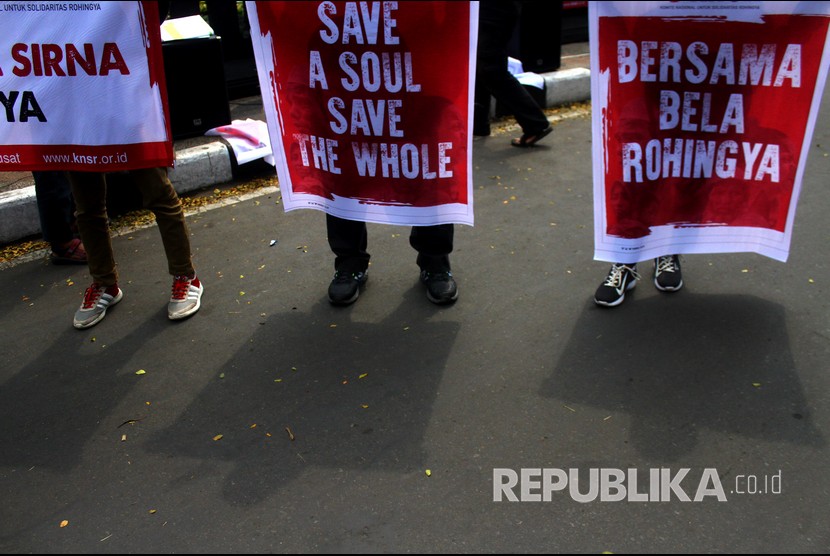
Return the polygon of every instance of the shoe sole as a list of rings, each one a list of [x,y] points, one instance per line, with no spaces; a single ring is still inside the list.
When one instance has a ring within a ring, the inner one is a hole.
[[[73,324],[76,329],[85,329],[89,328],[93,326],[102,320],[105,316],[108,310],[118,303],[123,297],[123,290],[119,290],[118,294],[109,304],[106,309],[99,314],[95,319],[89,322],[85,323],[74,321],[73,320]]]
[[[511,140],[511,145],[518,148],[532,148],[540,141],[548,135],[554,130],[551,124],[548,127],[537,134],[538,135],[533,136],[533,140],[529,142],[522,142],[521,138]]]
[[[625,289],[622,293],[620,297],[616,300],[612,302],[607,302],[599,300],[594,298],[595,303],[600,306],[607,307],[615,307],[619,305],[624,301],[626,293],[636,287],[637,280],[632,280],[627,284]]]
[[[434,297],[427,291],[427,296],[428,300],[435,304],[440,305],[445,305],[453,303],[458,299],[458,291],[456,291],[452,298],[444,300],[439,299]]]
[[[169,320],[181,320],[191,316],[197,312],[198,312],[201,306],[201,300],[199,299],[196,303],[196,305],[192,308],[186,312],[182,313],[172,314],[168,313]]]
[[[337,306],[345,306],[353,304],[359,297],[360,293],[360,285],[358,289],[352,297],[346,300],[335,300],[330,297],[328,298],[330,303]]]
[[[186,312],[182,313],[172,314],[168,313],[169,320],[181,320],[188,317],[193,315],[200,309],[201,305],[201,298],[203,294],[204,288],[202,287],[199,298],[197,300],[195,306]]]
[[[331,296],[328,297],[329,301],[332,305],[341,306],[345,306],[353,304],[360,296],[361,289],[364,289],[366,284],[368,280],[368,274],[363,281],[358,283],[358,287],[355,293],[352,297],[347,300],[340,300],[340,301],[332,299]]]
[[[662,286],[658,283],[655,277],[654,282],[655,287],[660,291],[665,292],[675,292],[681,289],[684,284],[682,280],[676,287],[668,287]]]

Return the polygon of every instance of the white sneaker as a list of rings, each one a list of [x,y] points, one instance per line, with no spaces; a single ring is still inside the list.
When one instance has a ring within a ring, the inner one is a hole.
[[[168,304],[168,317],[172,320],[178,320],[190,316],[199,310],[201,297],[204,289],[198,278],[199,277],[190,278],[183,276],[176,276],[173,281],[171,298]]]
[[[123,293],[117,285],[105,286],[94,283],[86,289],[83,302],[74,315],[73,324],[75,328],[84,329],[91,327],[101,321],[104,317],[108,308],[118,303],[123,298]]]

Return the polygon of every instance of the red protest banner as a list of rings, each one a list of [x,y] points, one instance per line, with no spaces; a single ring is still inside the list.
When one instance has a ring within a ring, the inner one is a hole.
[[[804,162],[827,69],[822,62],[826,47],[828,16],[818,13],[779,13],[783,7],[771,1],[741,6],[719,2],[696,2],[679,11],[682,6],[665,1],[635,7],[631,2],[608,2],[591,9],[597,33],[591,47],[598,62],[594,68],[595,106],[595,162],[596,258],[626,263],[671,253],[753,251],[785,261]]]
[[[286,210],[316,208],[344,218],[387,223],[423,225],[454,222],[472,224],[470,109],[475,55],[475,6],[465,2],[257,2],[251,18],[261,85]]]

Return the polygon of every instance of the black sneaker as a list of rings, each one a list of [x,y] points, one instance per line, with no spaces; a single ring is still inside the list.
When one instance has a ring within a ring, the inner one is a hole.
[[[359,296],[360,291],[360,287],[366,283],[368,277],[367,272],[347,273],[336,271],[328,290],[328,296],[331,303],[337,305],[348,305],[356,301]]]
[[[668,292],[672,292],[680,290],[683,285],[680,263],[677,255],[661,256],[655,260],[654,277],[654,283],[656,288],[661,291]]]
[[[427,288],[427,298],[432,302],[438,304],[447,304],[455,302],[458,297],[458,292],[457,285],[450,271],[445,271],[433,272],[422,270],[420,274],[420,278]]]
[[[596,304],[611,307],[621,304],[624,300],[626,291],[633,289],[636,285],[639,275],[636,270],[636,264],[630,265],[615,263],[611,268],[608,275],[605,280],[596,291],[594,299]]]

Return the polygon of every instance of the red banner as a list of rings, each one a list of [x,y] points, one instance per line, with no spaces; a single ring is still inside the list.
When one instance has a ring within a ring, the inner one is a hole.
[[[607,2],[591,9],[596,33],[592,42],[595,112],[595,136],[603,151],[595,154],[597,205],[597,258],[621,262],[634,262],[658,255],[694,252],[753,251],[785,260],[804,162],[827,69],[824,60],[829,17],[814,13],[781,13],[775,2],[752,3],[696,2],[684,7],[672,2]]]
[[[286,209],[316,208],[344,218],[398,224],[472,223],[471,116],[475,45],[474,5],[466,2],[256,2],[250,13],[264,103]]]

